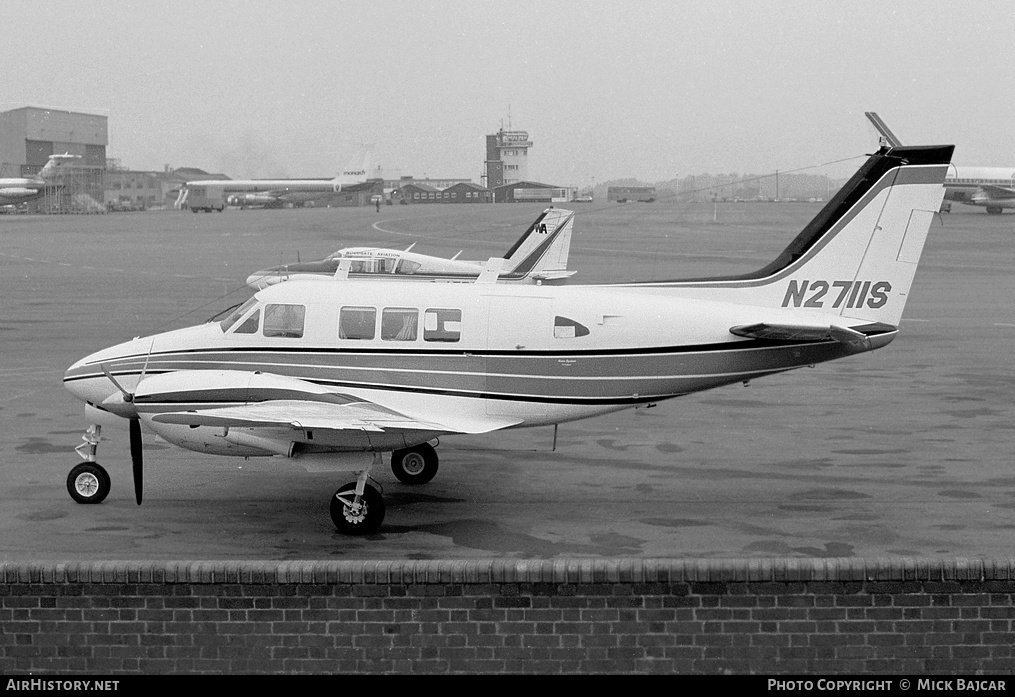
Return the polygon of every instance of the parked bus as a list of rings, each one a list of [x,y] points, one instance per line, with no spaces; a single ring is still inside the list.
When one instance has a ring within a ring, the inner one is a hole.
[[[607,200],[622,203],[629,201],[646,202],[651,202],[655,201],[656,195],[656,191],[655,187],[625,187],[609,186]]]

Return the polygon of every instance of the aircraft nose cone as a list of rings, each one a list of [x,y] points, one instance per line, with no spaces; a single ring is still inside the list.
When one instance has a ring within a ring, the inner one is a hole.
[[[103,367],[113,365],[113,374],[117,370],[114,364],[115,356],[109,348],[82,358],[66,370],[63,379],[65,388],[78,399],[118,415],[130,418],[136,415],[136,409],[117,384],[106,375]],[[129,381],[124,389],[130,390],[134,387]]]
[[[89,365],[91,356],[87,356],[76,362],[66,370],[63,379],[64,386],[70,393],[80,400],[97,404],[110,397],[112,393],[118,390],[102,375],[100,367],[93,365]]]

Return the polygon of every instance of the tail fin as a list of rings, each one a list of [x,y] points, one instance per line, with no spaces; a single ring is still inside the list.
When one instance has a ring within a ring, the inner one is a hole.
[[[544,211],[505,255],[506,263],[503,275],[514,276],[526,276],[533,275],[547,280],[565,278],[575,273],[567,271],[567,265],[574,219],[573,211],[563,209],[549,208]]]
[[[928,231],[944,195],[944,178],[955,146],[933,146],[887,147],[874,154],[774,261],[756,272],[742,276],[646,284],[654,286],[679,287],[692,297],[765,307],[809,309],[859,320],[898,326]]]
[[[551,208],[543,212],[515,245],[506,257],[507,261],[504,275],[510,277],[532,277],[542,280],[562,280],[575,273],[567,270],[567,265],[574,219],[574,213],[568,210]]]
[[[73,155],[68,152],[67,153],[50,155],[46,163],[36,176],[46,181],[58,179],[69,164],[82,159],[81,155]]]
[[[336,178],[337,181],[342,184],[350,184],[359,183],[365,181],[369,175],[370,162],[373,152],[374,144],[363,144],[359,149],[356,154]]]

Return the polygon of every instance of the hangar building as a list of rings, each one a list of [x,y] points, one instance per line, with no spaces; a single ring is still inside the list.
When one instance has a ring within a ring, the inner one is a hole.
[[[29,203],[29,210],[36,212],[95,212],[103,210],[103,181],[108,141],[108,125],[106,116],[35,107],[25,107],[0,113],[0,177],[24,177],[36,175],[48,161],[49,155],[67,153],[80,156],[78,163],[67,167],[60,187]]]

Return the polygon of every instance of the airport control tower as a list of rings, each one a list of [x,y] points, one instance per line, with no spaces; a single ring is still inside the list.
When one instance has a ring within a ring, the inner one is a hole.
[[[490,189],[506,184],[529,180],[527,151],[533,144],[526,131],[505,130],[502,126],[497,133],[486,136],[486,150],[485,171],[483,184]]]

